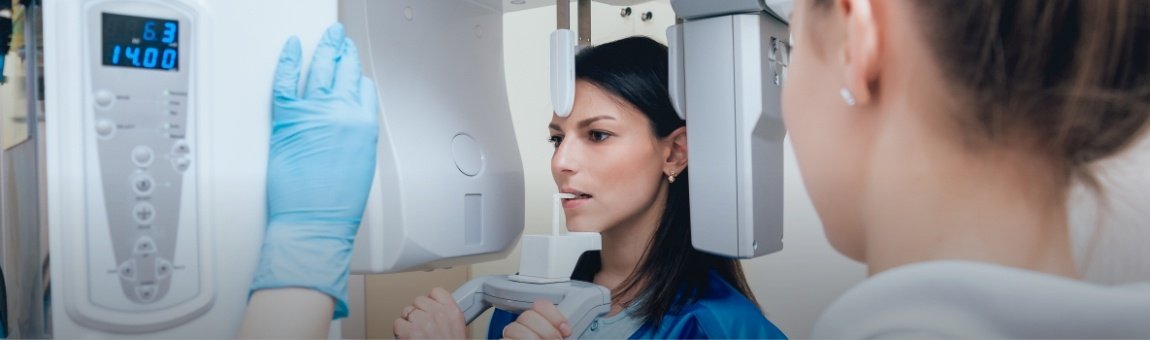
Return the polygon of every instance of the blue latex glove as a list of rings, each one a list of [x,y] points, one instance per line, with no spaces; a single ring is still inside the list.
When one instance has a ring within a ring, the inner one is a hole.
[[[271,143],[268,167],[268,224],[259,262],[251,288],[252,292],[259,289],[295,287],[313,289],[331,296],[336,302],[333,320],[347,316],[346,290],[353,242],[362,217],[374,174],[378,133],[378,104],[375,86],[371,80],[362,76],[357,48],[345,35],[342,25],[336,24],[329,28],[316,49],[304,91],[298,95],[301,52],[299,39],[294,37],[288,40],[279,59],[274,82]]]

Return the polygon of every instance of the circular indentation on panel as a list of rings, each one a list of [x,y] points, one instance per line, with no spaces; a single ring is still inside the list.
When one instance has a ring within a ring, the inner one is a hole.
[[[154,189],[154,182],[153,178],[149,175],[145,173],[139,173],[132,176],[131,183],[132,188],[134,192],[138,195],[143,196],[150,195]]]
[[[141,255],[146,254],[153,254],[156,250],[156,246],[154,241],[150,237],[146,236],[141,236],[136,242],[133,249],[133,253]]]
[[[154,158],[154,154],[151,148],[145,145],[139,145],[132,149],[131,157],[134,164],[141,167],[145,167],[151,164]]]
[[[475,176],[484,168],[484,155],[481,146],[470,135],[460,133],[453,138],[452,145],[452,153],[453,159],[459,171],[468,176]]]
[[[105,140],[111,138],[115,135],[116,129],[116,124],[112,120],[106,119],[98,119],[95,125],[95,129],[98,137]]]
[[[110,91],[106,90],[97,90],[94,95],[95,107],[99,109],[106,110],[111,108],[115,101],[115,94]]]
[[[135,260],[129,259],[119,265],[118,269],[118,273],[121,278],[125,280],[132,281],[136,281],[136,271]]]
[[[141,302],[149,303],[154,301],[157,294],[157,290],[155,284],[144,284],[136,287],[135,289],[137,297]]]
[[[149,224],[154,220],[155,214],[155,210],[151,203],[145,202],[139,202],[133,207],[132,216],[135,221],[140,224]]]
[[[411,21],[414,19],[414,10],[412,7],[408,6],[404,8],[403,13],[406,20]]]
[[[180,140],[176,140],[172,147],[171,153],[175,156],[182,156],[187,155],[191,153],[190,147],[186,141],[182,139],[178,139]]]
[[[181,173],[186,172],[190,167],[191,163],[191,159],[186,156],[181,157],[176,157],[171,160],[174,169]]]
[[[155,266],[156,276],[157,280],[161,280],[166,278],[170,276],[172,271],[172,264],[165,259],[161,258],[157,258],[155,262]]]
[[[474,32],[476,37],[478,38],[482,38],[484,34],[483,26],[478,24],[474,26]]]

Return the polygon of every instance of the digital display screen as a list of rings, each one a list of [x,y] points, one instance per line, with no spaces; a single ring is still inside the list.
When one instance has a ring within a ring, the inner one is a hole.
[[[179,24],[177,20],[131,16],[107,13],[102,13],[102,33],[103,65],[174,71],[179,69]]]

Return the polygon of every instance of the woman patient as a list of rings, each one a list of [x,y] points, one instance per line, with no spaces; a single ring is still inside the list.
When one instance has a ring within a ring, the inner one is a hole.
[[[551,143],[556,147],[550,167],[559,192],[577,195],[563,202],[569,231],[598,232],[602,237],[602,251],[584,254],[572,275],[573,279],[589,281],[612,290],[612,308],[608,314],[595,320],[583,336],[598,338],[782,338],[786,337],[764,317],[747,283],[739,261],[699,252],[692,247],[688,195],[688,154],[685,121],[676,116],[667,89],[667,47],[649,38],[633,37],[582,50],[576,57],[576,86],[573,112],[566,118],[554,115],[549,126]],[[396,335],[401,338],[466,338],[461,312],[448,291],[438,287],[403,310],[403,318],[395,320]],[[496,309],[487,333],[490,338],[554,338],[570,336],[573,331],[564,316],[550,302],[540,300],[520,316]]]

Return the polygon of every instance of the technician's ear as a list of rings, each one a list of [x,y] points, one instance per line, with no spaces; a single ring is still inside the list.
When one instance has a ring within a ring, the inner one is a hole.
[[[669,173],[680,174],[688,166],[688,144],[686,127],[684,126],[676,129],[663,140],[667,143],[667,148],[664,167],[664,171]]]
[[[842,50],[841,61],[844,65],[844,86],[853,96],[856,103],[863,106],[871,101],[874,90],[871,86],[877,83],[879,73],[880,35],[880,25],[875,14],[875,5],[882,6],[881,2],[870,0],[837,0],[836,5],[840,7],[838,12],[844,14],[847,27],[846,40]]]

